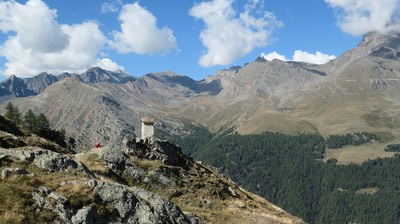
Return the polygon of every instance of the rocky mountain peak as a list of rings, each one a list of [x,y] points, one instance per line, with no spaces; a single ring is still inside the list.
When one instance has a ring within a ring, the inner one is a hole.
[[[29,96],[34,94],[34,91],[30,90],[32,89],[28,89],[23,79],[19,78],[14,75],[12,75],[7,79],[3,81],[0,85],[0,89],[2,89],[2,90],[10,93],[16,97],[24,97]]]
[[[255,62],[266,62],[267,60],[262,56],[260,56],[256,58]]]
[[[382,34],[377,32],[372,32],[367,34],[366,34],[361,42],[358,46],[358,48],[362,48],[367,49],[368,55],[378,57],[389,59],[396,59],[400,58],[400,33],[394,32],[386,34]]]
[[[371,32],[364,35],[362,40],[358,45],[358,47],[369,47],[373,48],[383,43],[387,38],[387,36],[377,32]]]
[[[120,80],[115,76],[113,72],[108,71],[101,69],[103,68],[96,67],[94,67],[88,70],[84,73],[78,76],[83,82],[92,83],[97,83],[106,81],[111,82],[120,82]]]

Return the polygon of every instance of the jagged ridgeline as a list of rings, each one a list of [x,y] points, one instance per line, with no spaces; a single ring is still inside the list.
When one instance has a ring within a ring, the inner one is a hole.
[[[126,135],[118,148],[113,148],[108,146],[96,148],[80,153],[75,153],[35,134],[5,118],[0,115],[0,223],[172,223],[239,223],[304,223],[301,219],[294,217],[262,198],[243,189],[209,165],[195,161],[183,153],[181,148],[171,143],[154,138],[141,139],[131,135]]]
[[[122,136],[134,133],[138,135],[139,130],[133,128],[140,126],[140,117],[151,114],[165,131],[177,134],[186,133],[186,124],[203,125],[213,134],[231,127],[242,134],[252,134],[267,131],[295,134],[299,133],[320,134],[325,137],[331,135],[344,135],[348,133],[364,132],[373,133],[380,132],[399,140],[400,116],[399,100],[400,66],[398,60],[400,53],[399,41],[400,37],[398,33],[383,34],[371,33],[366,35],[357,47],[346,52],[336,59],[322,65],[277,60],[269,61],[259,58],[253,62],[219,71],[203,80],[196,81],[186,76],[170,72],[149,73],[141,77],[133,77],[121,71],[110,72],[97,67],[80,74],[69,73],[55,74],[42,73],[34,77],[25,79],[12,76],[0,83],[0,102],[11,100],[24,113],[30,108],[36,114],[42,113],[47,116],[53,129],[66,131],[66,136],[74,138],[79,150],[86,151],[96,140],[108,145],[118,146]]]

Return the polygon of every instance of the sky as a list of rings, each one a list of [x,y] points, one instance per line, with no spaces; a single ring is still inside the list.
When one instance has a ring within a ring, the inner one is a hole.
[[[31,77],[45,71],[56,76],[64,72],[81,73],[95,66],[111,71],[122,70],[133,76],[140,76],[150,73],[171,71],[199,80],[220,70],[235,66],[243,66],[261,56],[268,60],[278,59],[288,61],[298,61],[321,64],[338,57],[346,51],[357,46],[363,35],[369,32],[386,32],[400,31],[400,0],[224,0],[143,0],[139,1],[117,0],[34,0],[22,1],[0,0],[0,79],[4,79],[11,75],[22,77]]]

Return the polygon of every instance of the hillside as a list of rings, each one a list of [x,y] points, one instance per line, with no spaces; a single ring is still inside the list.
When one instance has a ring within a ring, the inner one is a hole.
[[[194,157],[217,167],[242,186],[260,195],[289,212],[301,218],[308,223],[328,224],[347,223],[383,223],[388,224],[399,223],[400,189],[399,175],[400,165],[400,157],[398,153],[386,152],[388,158],[376,158],[357,164],[340,165],[337,159],[330,159],[322,161],[326,149],[330,147],[332,151],[345,149],[349,145],[361,145],[353,151],[354,155],[362,154],[366,147],[373,148],[375,144],[370,141],[367,136],[373,136],[366,133],[358,134],[364,141],[356,142],[361,139],[354,136],[337,136],[326,139],[318,135],[307,135],[303,134],[295,136],[268,132],[261,134],[242,135],[230,132],[216,137],[209,143],[194,153]],[[395,146],[400,150],[400,145]],[[341,145],[344,141],[347,145]]]
[[[121,143],[122,150],[107,146],[76,154],[60,147],[55,144],[19,128],[12,123],[0,116],[0,191],[0,223],[152,223],[303,223],[300,219],[292,216],[258,196],[243,189],[209,165],[195,161],[183,154],[180,148],[168,142],[155,139],[151,139],[144,142],[128,134]]]
[[[350,50],[338,58],[323,65],[313,65],[304,63],[260,60],[250,63],[239,69],[222,71],[209,78],[221,80],[223,90],[215,98],[210,98],[197,101],[192,105],[187,106],[181,114],[199,121],[214,130],[218,130],[221,126],[234,127],[241,133],[261,133],[265,131],[276,131],[293,134],[298,133],[319,133],[325,136],[331,134],[364,131],[387,132],[397,136],[398,116],[399,107],[396,98],[398,91],[400,68],[398,60],[394,57],[399,51],[399,46],[395,44],[399,39],[398,33],[392,36],[384,36],[374,33],[365,36],[357,48]]]

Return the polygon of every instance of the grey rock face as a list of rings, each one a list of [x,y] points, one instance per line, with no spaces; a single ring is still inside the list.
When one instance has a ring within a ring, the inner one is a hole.
[[[46,150],[41,150],[36,153],[35,158],[33,161],[34,164],[38,166],[51,172],[57,172],[74,169],[78,168],[78,164],[73,160],[68,157],[61,154]]]
[[[173,187],[177,184],[175,182],[161,174],[155,171],[149,171],[147,175],[153,177],[150,179],[157,180],[157,183],[162,185],[167,186]],[[144,180],[144,182],[148,182],[146,181]]]
[[[4,149],[0,148],[0,155],[9,156],[10,158],[14,157],[21,160],[26,161],[32,162],[35,157],[35,155],[34,157],[35,152],[31,150],[24,150],[8,149]],[[40,150],[38,149],[36,148],[36,150]]]
[[[136,208],[139,201],[133,194],[126,190],[123,186],[119,185],[92,180],[89,183],[91,187],[95,190],[101,200],[102,201],[116,209],[117,209],[120,218],[122,223],[122,221],[128,222],[135,223],[137,222],[137,218],[132,215],[136,213]]]
[[[143,158],[151,160],[159,160],[165,163],[165,164],[177,166],[185,168],[189,168],[190,164],[187,162],[192,159],[183,154],[182,149],[179,147],[166,141],[162,141],[154,138],[147,138],[144,140],[136,138],[132,138],[132,136],[126,136],[123,141],[125,143],[123,146],[123,150],[126,154],[135,156],[139,158]]]
[[[7,168],[3,169],[0,175],[0,179],[4,179],[10,176],[17,174],[17,175],[28,174],[28,173],[25,169],[17,168]]]
[[[127,223],[193,223],[180,209],[179,207],[172,203],[151,192],[138,188],[126,188],[120,185],[92,180],[89,184],[98,194],[101,200],[112,206],[113,208],[117,209],[122,222]],[[201,221],[196,223],[202,223]]]
[[[120,168],[123,168],[125,165],[126,161],[126,157],[121,150],[107,146],[99,148],[95,149],[92,149],[91,152],[98,154],[100,158],[106,162],[114,165]]]
[[[4,149],[0,148],[0,155],[6,155],[17,158],[21,160],[31,162],[39,167],[52,172],[57,172],[74,169],[78,168],[78,164],[73,160],[68,157],[58,153],[38,148],[31,148],[31,150],[9,149]]]
[[[92,224],[96,223],[96,221],[100,221],[95,219],[97,215],[92,206],[84,206],[83,208],[79,209],[76,213],[71,219],[71,223],[76,224]]]
[[[144,179],[146,177],[147,173],[146,171],[133,164],[130,164],[125,167],[125,172],[127,172],[132,179],[136,181],[140,181]]]
[[[32,197],[34,201],[40,208],[50,210],[56,213],[59,218],[58,223],[71,223],[75,224],[86,223],[135,223],[139,224],[160,223],[182,224],[187,223],[201,224],[203,221],[193,214],[186,214],[181,211],[179,207],[169,201],[162,198],[148,191],[138,188],[129,188],[125,186],[113,183],[92,180],[86,183],[96,192],[97,197],[96,202],[109,206],[109,210],[107,214],[101,214],[95,209],[93,205],[88,205],[78,208],[70,206],[67,198],[53,190],[45,187],[40,187],[37,191],[32,193]]]

